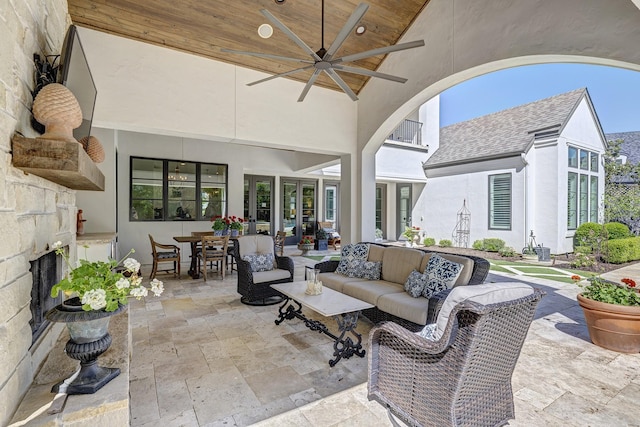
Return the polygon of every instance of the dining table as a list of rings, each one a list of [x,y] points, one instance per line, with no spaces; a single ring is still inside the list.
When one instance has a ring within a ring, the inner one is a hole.
[[[209,232],[194,232],[190,235],[184,236],[174,236],[173,238],[175,242],[182,243],[189,243],[191,250],[191,260],[190,267],[187,273],[194,279],[198,279],[200,276],[200,272],[197,266],[197,255],[198,245],[202,240],[202,235],[213,235],[213,231]],[[237,240],[237,237],[229,237],[230,244],[232,240]]]

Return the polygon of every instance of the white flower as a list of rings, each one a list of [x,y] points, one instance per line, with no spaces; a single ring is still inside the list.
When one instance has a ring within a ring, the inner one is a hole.
[[[132,287],[137,287],[141,285],[142,283],[142,277],[135,275],[129,278]]]
[[[163,283],[163,282],[158,280],[154,278],[150,283],[151,287],[151,291],[153,292],[155,296],[160,296],[164,290]]]
[[[139,270],[141,265],[138,261],[132,258],[127,258],[123,263],[124,267],[130,272],[137,273]]]
[[[87,304],[94,310],[98,310],[106,307],[106,291],[102,289],[96,289],[94,290],[90,290],[85,293],[82,298],[82,304]]]
[[[62,247],[62,243],[61,241],[57,241],[51,246],[52,250],[53,248],[54,250],[59,248]]]
[[[117,289],[122,289],[131,287],[130,286],[130,281],[125,278],[120,278],[115,284]]]
[[[139,286],[141,287],[136,287],[131,289],[130,291],[130,295],[139,299],[142,297],[146,297],[148,294],[148,289],[143,286]]]

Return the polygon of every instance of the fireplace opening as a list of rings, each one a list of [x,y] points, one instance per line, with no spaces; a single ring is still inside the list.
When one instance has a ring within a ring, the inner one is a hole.
[[[53,286],[61,280],[62,260],[55,252],[50,252],[31,262],[31,270],[33,283],[31,293],[31,308],[32,318],[30,322],[32,333],[32,345],[38,339],[50,323],[44,316],[47,311],[62,302],[62,294],[59,294],[57,298],[51,298],[51,290]]]

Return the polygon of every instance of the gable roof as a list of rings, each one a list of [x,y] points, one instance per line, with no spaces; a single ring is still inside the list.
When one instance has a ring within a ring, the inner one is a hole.
[[[605,136],[607,141],[613,141],[621,138],[623,141],[620,148],[620,154],[625,155],[629,163],[636,164],[640,163],[640,131],[633,132],[611,133],[605,134]]]
[[[589,95],[586,87],[575,90],[466,121],[440,128],[440,146],[422,166],[427,169],[493,158],[499,158],[517,155],[526,151],[536,136],[549,136],[558,135],[583,97]]]

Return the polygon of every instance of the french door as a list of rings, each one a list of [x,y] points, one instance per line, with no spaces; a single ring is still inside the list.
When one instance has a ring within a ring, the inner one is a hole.
[[[244,234],[256,234],[258,233],[270,235],[274,234],[273,229],[273,191],[274,181],[273,177],[245,175],[244,180],[244,218],[247,220],[244,227]]]
[[[282,178],[282,228],[286,233],[285,244],[289,245],[298,243],[302,237],[308,235],[315,237],[317,215],[316,217],[317,186],[315,181],[307,181]]]
[[[396,234],[398,238],[404,231],[406,227],[412,227],[412,185],[410,184],[398,183],[396,188],[397,192],[397,227]]]

